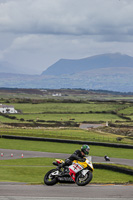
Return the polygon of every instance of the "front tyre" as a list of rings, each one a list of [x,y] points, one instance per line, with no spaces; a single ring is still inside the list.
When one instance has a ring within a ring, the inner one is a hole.
[[[56,177],[51,174],[56,171],[57,171],[57,169],[53,169],[49,171],[49,173],[48,171],[44,177],[44,183],[47,185],[53,185],[57,183],[58,181]]]
[[[85,176],[81,173],[80,172],[76,178],[76,184],[79,186],[85,186],[86,185],[91,181],[93,176],[92,177],[92,173],[93,172],[89,171],[85,174]]]

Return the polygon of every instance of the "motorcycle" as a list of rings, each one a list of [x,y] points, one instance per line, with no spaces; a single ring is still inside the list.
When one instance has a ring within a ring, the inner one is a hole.
[[[65,166],[61,168],[60,167],[64,162],[64,161],[60,159],[55,159],[57,160],[52,163],[58,167],[54,169],[52,169],[46,173],[46,174],[44,177],[44,183],[47,185],[53,185],[59,182],[60,183],[75,183],[79,186],[84,186],[88,184],[92,179],[92,173],[94,170],[93,165],[91,161],[91,157],[89,156],[90,157],[86,157],[83,162],[75,160],[73,162],[70,166]]]

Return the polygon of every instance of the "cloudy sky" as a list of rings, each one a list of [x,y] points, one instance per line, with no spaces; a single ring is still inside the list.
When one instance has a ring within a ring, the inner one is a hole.
[[[57,61],[62,58],[71,59],[78,59],[104,53],[113,53],[118,52],[132,56],[133,56],[133,0],[0,0],[0,61],[7,61],[17,68],[13,71],[29,74],[40,74],[48,67]]]

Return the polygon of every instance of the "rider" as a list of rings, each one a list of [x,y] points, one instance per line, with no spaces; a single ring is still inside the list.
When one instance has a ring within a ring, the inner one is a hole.
[[[70,157],[66,159],[64,163],[63,164],[62,163],[60,167],[68,166],[72,164],[73,160],[77,160],[83,162],[85,161],[85,158],[84,157],[89,154],[90,147],[88,145],[84,144],[81,148],[81,150],[76,150]]]

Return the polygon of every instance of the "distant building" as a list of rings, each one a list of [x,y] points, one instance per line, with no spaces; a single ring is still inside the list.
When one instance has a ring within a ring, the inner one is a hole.
[[[53,94],[51,95],[53,96],[62,96],[61,93],[55,93]]]
[[[14,109],[14,106],[11,106],[0,104],[0,112],[3,113],[18,113],[17,110]]]

